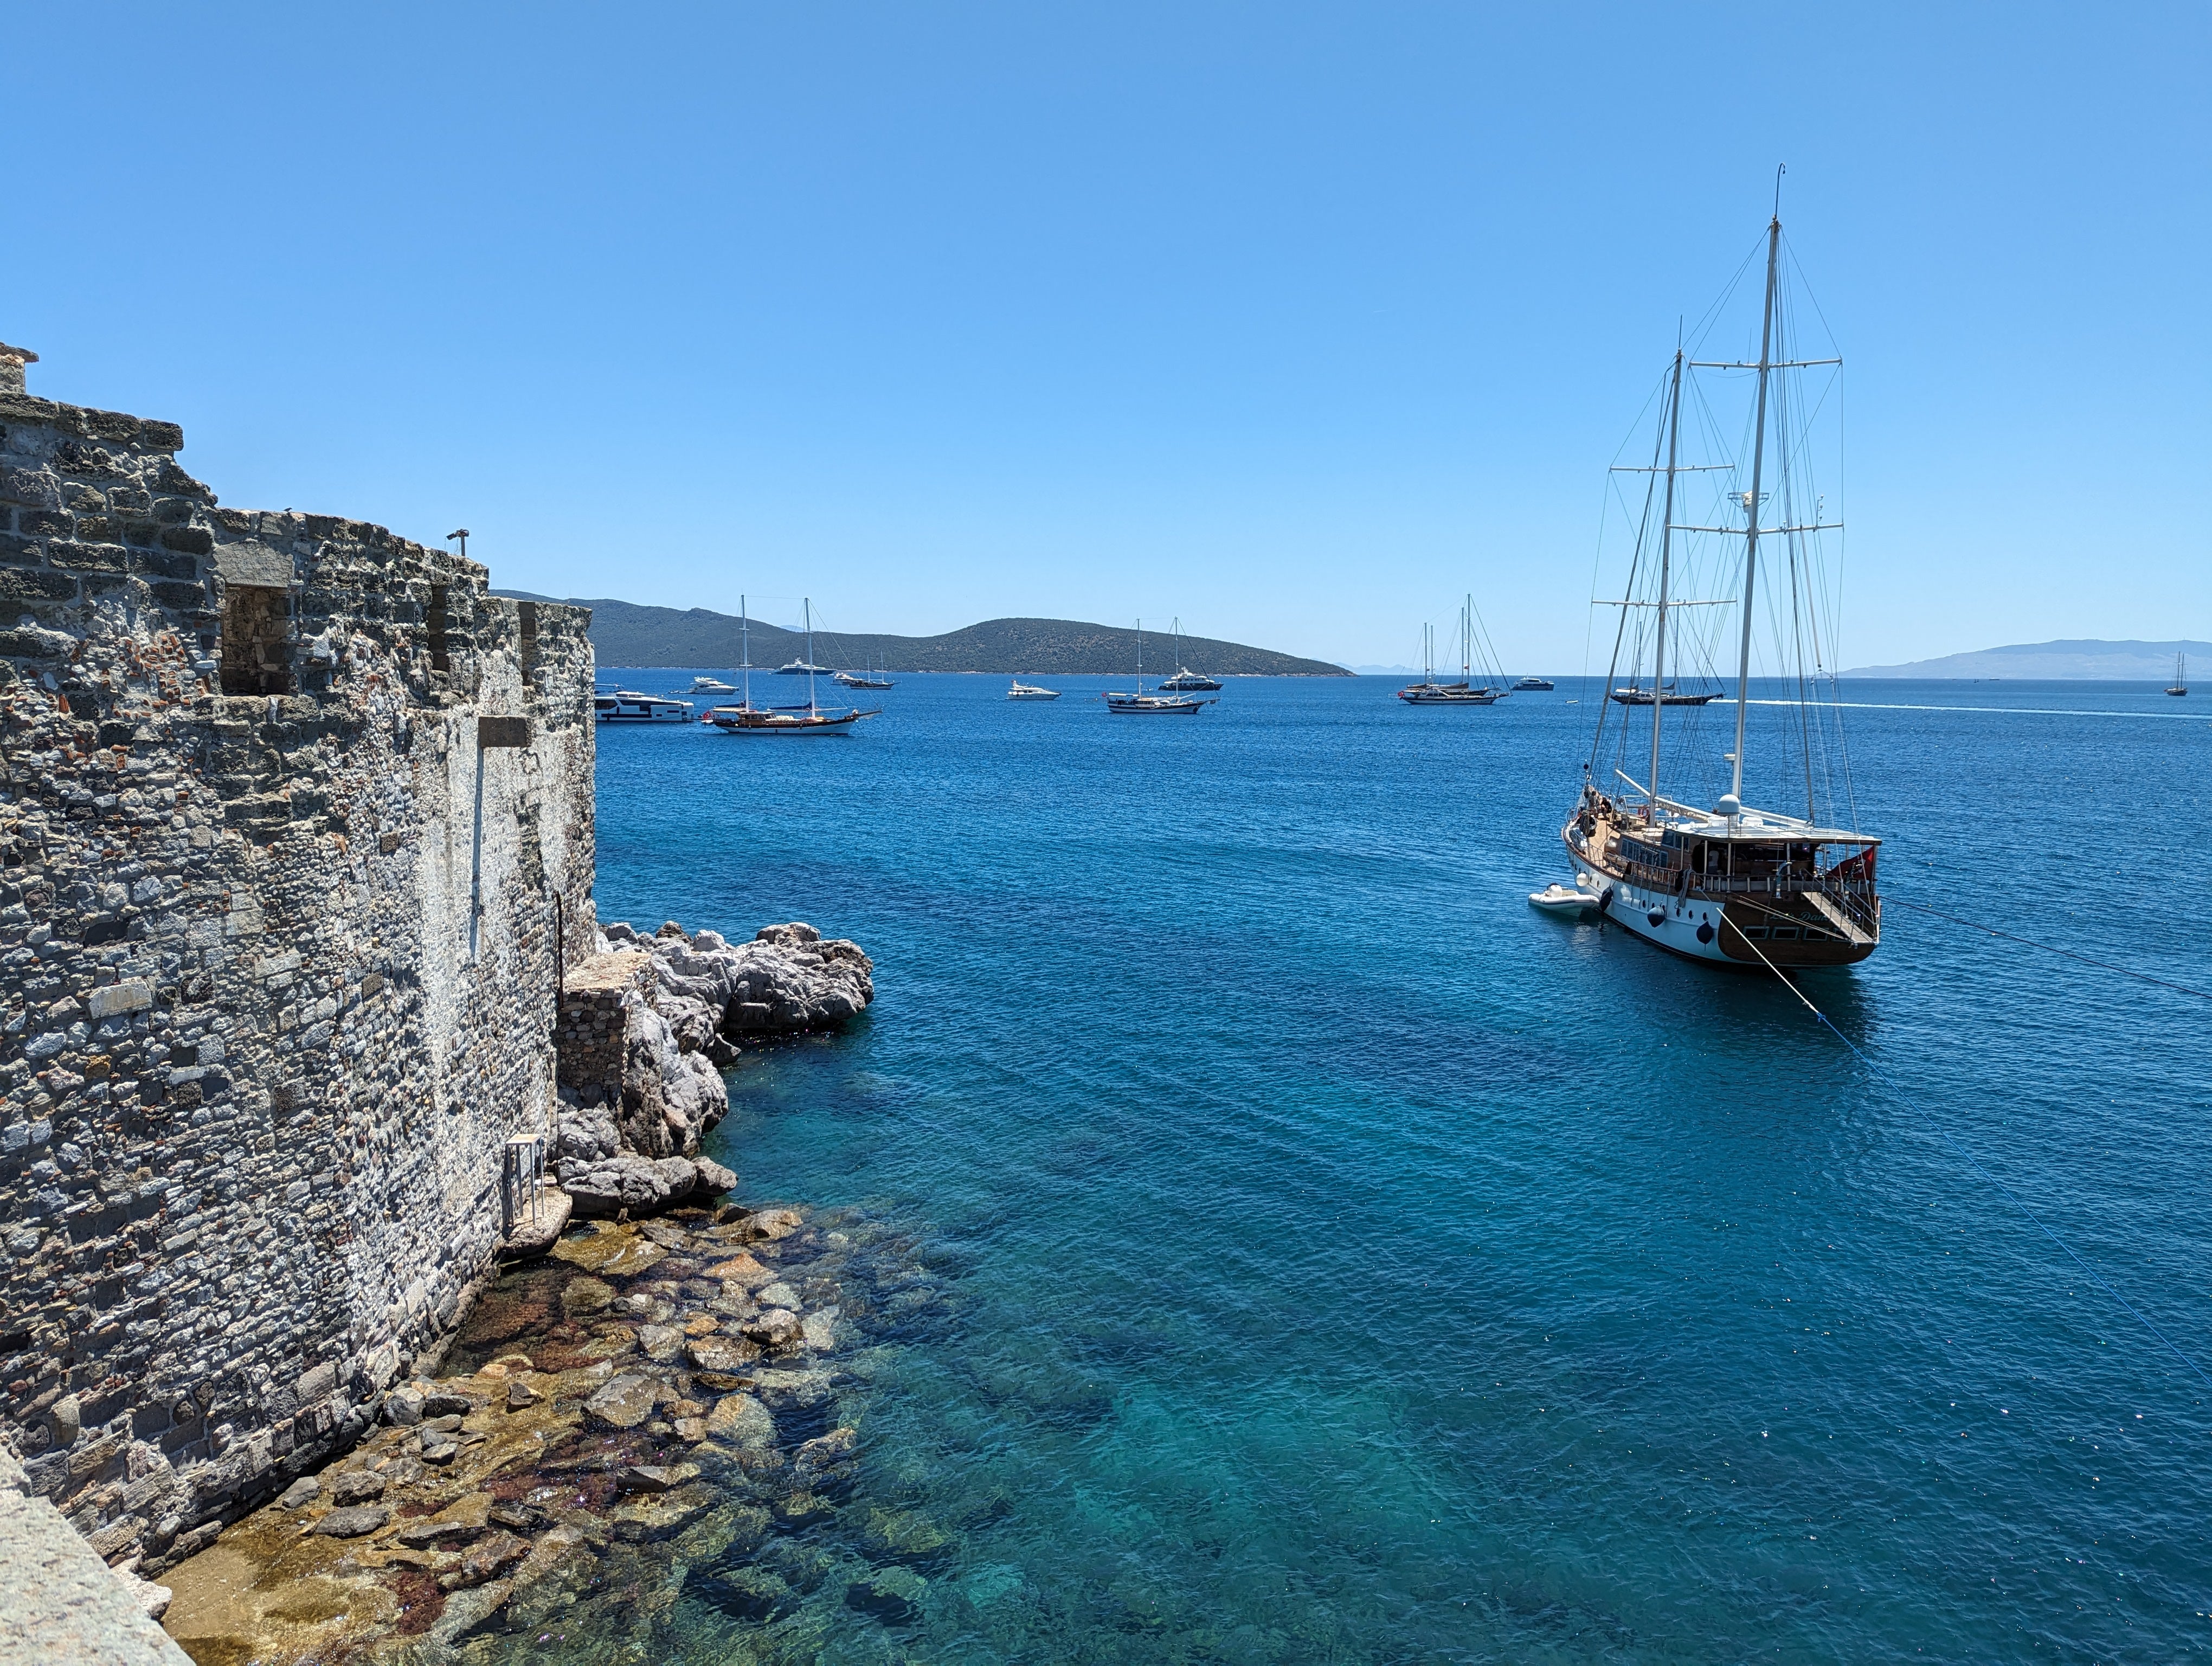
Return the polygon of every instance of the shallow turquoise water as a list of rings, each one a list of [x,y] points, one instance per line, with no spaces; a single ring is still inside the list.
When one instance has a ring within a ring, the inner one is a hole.
[[[830,1657],[973,1661],[2161,1660],[2212,1639],[2212,1395],[1937,1134],[1948,1131],[2201,1363],[2212,1358],[2212,1205],[2204,1191],[2212,1006],[1893,909],[1875,959],[1806,988],[1914,1097],[1886,1091],[1771,978],[1681,965],[1619,933],[1536,916],[1524,895],[1564,871],[1554,841],[1589,742],[1575,686],[1474,711],[1402,709],[1384,680],[1237,682],[1198,720],[1132,724],[1083,697],[1010,706],[993,678],[907,677],[850,739],[761,742],[678,727],[600,732],[599,917],[741,931],[791,917],[859,939],[876,959],[878,1002],[853,1032],[748,1056],[718,1146],[754,1199],[866,1205],[921,1229],[950,1316],[902,1348],[866,1432],[870,1487],[962,1529],[920,1622],[889,1633],[854,1614]],[[1862,823],[1887,835],[1885,891],[2212,989],[2201,811],[2212,725],[2151,691],[2109,686],[1865,684],[1850,715]]]

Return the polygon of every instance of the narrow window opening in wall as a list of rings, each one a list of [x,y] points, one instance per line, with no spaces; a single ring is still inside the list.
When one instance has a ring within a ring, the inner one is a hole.
[[[220,682],[226,695],[282,695],[294,691],[287,645],[289,609],[287,591],[278,587],[228,584],[224,587]]]
[[[428,643],[433,671],[447,671],[450,667],[447,639],[448,619],[447,610],[448,586],[434,585],[430,587],[430,599],[426,618]]]
[[[539,663],[537,604],[530,601],[519,602],[521,678],[526,685],[531,684]]]

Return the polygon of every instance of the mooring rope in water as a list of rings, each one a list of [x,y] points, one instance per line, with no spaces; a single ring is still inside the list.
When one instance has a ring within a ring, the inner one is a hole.
[[[1895,1082],[1894,1079],[1838,1029],[1764,953],[1756,944],[1747,937],[1744,940],[1790,992],[1899,1101],[1914,1110],[1942,1141],[1987,1182],[2005,1196],[2099,1286],[2212,1390],[2211,1377],[2128,1300],[2013,1190],[1994,1175]]]
[[[2156,977],[2057,946],[2027,939],[1955,916],[1927,905],[1892,896],[1883,899],[1886,904],[1910,908],[1987,934],[2067,958],[2144,982],[2184,993],[2201,999],[2212,1000],[2212,993]]]

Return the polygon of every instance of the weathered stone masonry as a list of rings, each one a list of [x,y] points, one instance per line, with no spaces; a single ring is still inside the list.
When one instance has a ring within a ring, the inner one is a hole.
[[[502,1145],[548,1129],[553,1106],[557,923],[570,961],[593,950],[591,663],[584,611],[490,598],[485,569],[356,520],[227,509],[177,464],[178,427],[27,397],[19,355],[0,349],[0,1434],[23,1456],[30,1479],[108,1559],[158,1567],[208,1541],[218,1525],[366,1427],[385,1388],[451,1327],[498,1243]]]

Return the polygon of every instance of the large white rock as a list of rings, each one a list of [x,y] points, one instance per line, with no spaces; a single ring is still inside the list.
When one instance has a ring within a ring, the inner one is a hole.
[[[780,1032],[836,1027],[857,1015],[872,1001],[872,961],[856,944],[846,939],[826,939],[811,925],[793,922],[763,927],[752,942],[732,946],[709,931],[688,939],[676,936],[633,939],[652,953],[658,988],[663,996],[701,1001],[721,1013],[724,1030],[737,1034]]]

